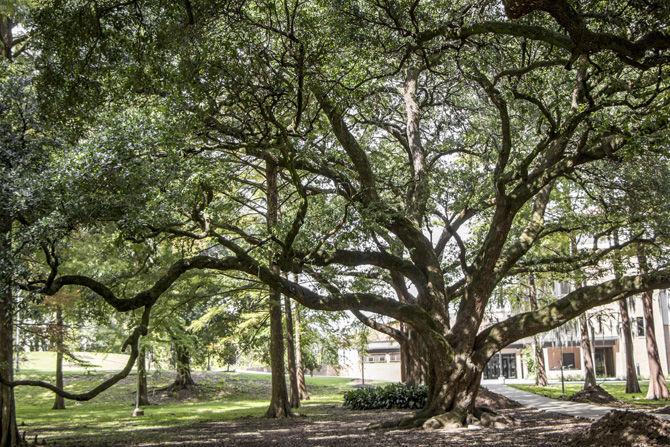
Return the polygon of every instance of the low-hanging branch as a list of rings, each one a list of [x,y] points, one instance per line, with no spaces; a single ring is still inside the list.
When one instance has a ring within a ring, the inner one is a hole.
[[[47,382],[39,380],[19,380],[9,381],[0,375],[0,383],[6,386],[12,387],[23,386],[29,386],[45,388],[64,398],[77,401],[87,401],[92,399],[128,376],[132,369],[136,361],[139,354],[139,340],[141,336],[147,335],[151,309],[151,306],[145,306],[140,325],[136,327],[124,343],[121,350],[123,353],[129,345],[131,350],[128,360],[123,369],[91,390],[81,393],[72,393]]]

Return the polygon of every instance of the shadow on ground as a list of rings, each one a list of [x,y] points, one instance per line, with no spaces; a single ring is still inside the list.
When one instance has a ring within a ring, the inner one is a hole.
[[[58,439],[58,446],[139,446],[146,447],[169,446],[286,446],[328,447],[341,446],[351,447],[364,446],[410,446],[414,447],[443,446],[511,446],[515,447],[562,446],[578,431],[589,425],[589,421],[525,408],[500,411],[520,419],[520,426],[503,429],[468,429],[456,431],[394,430],[366,430],[368,424],[400,417],[410,413],[398,411],[368,411],[364,412],[350,411],[337,406],[320,405],[307,408],[308,416],[298,417],[286,420],[269,420],[261,418],[245,418],[232,421],[195,424],[185,427],[154,429],[148,428],[113,435],[113,439],[90,438]]]

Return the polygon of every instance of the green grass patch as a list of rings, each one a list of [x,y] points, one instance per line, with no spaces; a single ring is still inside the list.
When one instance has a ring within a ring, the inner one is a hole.
[[[221,372],[193,373],[198,386],[195,392],[180,396],[151,392],[172,382],[175,373],[168,371],[156,371],[148,375],[149,399],[159,403],[145,407],[145,416],[137,418],[132,417],[136,376],[133,374],[87,403],[66,401],[66,410],[51,410],[55,394],[42,388],[22,386],[16,388],[17,416],[21,431],[27,430],[29,438],[36,433],[50,441],[61,441],[66,445],[68,439],[101,438],[111,442],[115,440],[142,439],[143,433],[153,429],[188,426],[196,423],[224,421],[247,417],[262,417],[268,405],[271,389],[271,375],[259,373],[227,373]],[[297,412],[308,415],[320,413],[322,405],[340,405],[344,393],[352,388],[352,379],[337,377],[306,377],[310,397]],[[72,372],[65,374],[65,389],[77,392],[89,390],[111,375],[111,372]],[[53,381],[53,374],[40,371],[24,371],[16,377]]]
[[[89,352],[73,352],[74,356],[78,359],[85,362],[91,366],[83,368],[75,362],[70,360],[66,357],[64,360],[64,371],[81,371],[86,369],[95,370],[119,370],[125,367],[128,360],[128,354]],[[20,370],[31,371],[54,371],[56,366],[56,353],[51,351],[36,351],[32,352],[21,352]]]
[[[625,393],[625,382],[607,382],[599,383],[600,386],[620,401],[631,404],[649,406],[656,406],[660,407],[668,405],[669,402],[664,400],[648,400],[645,398],[648,387],[648,381],[640,381],[641,392],[629,394]],[[565,383],[565,396],[562,392],[561,384],[554,384],[544,387],[529,385],[514,384],[509,386],[525,391],[551,398],[558,399],[568,399],[583,388],[583,383]]]

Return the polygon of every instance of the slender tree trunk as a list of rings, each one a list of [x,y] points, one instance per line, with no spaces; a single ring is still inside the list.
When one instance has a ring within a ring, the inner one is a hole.
[[[7,380],[13,380],[14,347],[13,338],[13,313],[14,301],[12,293],[12,266],[11,258],[12,241],[11,237],[12,225],[12,216],[8,208],[4,208],[8,202],[7,198],[9,193],[5,190],[4,185],[0,185],[2,193],[0,197],[0,375]],[[16,418],[14,389],[0,384],[0,447],[18,447],[21,443]],[[3,42],[3,56],[10,62],[12,61],[13,35],[13,23],[10,17],[0,15],[0,32]]]
[[[630,318],[628,308],[628,299],[624,298],[619,301],[619,308],[620,312],[625,353],[626,371],[626,393],[638,393],[641,391],[636,370]],[[624,270],[620,254],[613,259],[613,269],[615,278],[619,278],[624,275]],[[613,235],[615,245],[619,246],[619,238],[618,231],[615,231]]]
[[[635,366],[635,361],[630,319],[628,311],[627,298],[625,298],[619,301],[619,305],[621,317],[623,337],[625,346],[626,376],[626,393],[638,393],[641,391]]]
[[[138,398],[137,402],[138,406],[142,406],[149,405],[147,380],[146,367],[146,348],[143,346],[141,346],[138,354],[137,363],[137,371],[138,379],[137,388]]]
[[[56,335],[55,341],[56,349],[56,385],[59,389],[63,389],[64,385],[63,380],[63,364],[64,342],[64,329],[62,311],[62,305],[56,305]],[[63,397],[57,394],[56,394],[54,403],[52,409],[56,410],[65,409],[65,402]]]
[[[409,359],[409,354],[408,350],[407,341],[399,341],[400,349],[400,361],[401,383],[408,385],[412,385],[410,377],[410,365],[411,359]]]
[[[650,374],[649,387],[646,398],[649,399],[670,399],[670,394],[664,376],[660,360],[655,334],[655,326],[653,314],[653,309],[652,292],[645,292],[642,297],[643,301],[643,309],[645,321],[645,328],[646,344]]]
[[[15,334],[14,344],[15,348],[15,367],[14,372],[18,374],[20,367],[20,356],[22,349],[20,342],[20,333],[19,329],[20,319],[18,311],[16,315]]]
[[[284,303],[286,326],[286,338],[287,360],[290,388],[290,398],[289,403],[291,408],[300,408],[300,396],[297,373],[296,360],[296,347],[294,341],[294,332],[293,315],[290,297],[284,297]]]
[[[287,417],[291,415],[285,378],[284,351],[282,320],[281,295],[279,291],[270,286],[269,293],[269,306],[271,333],[270,340],[270,348],[272,383],[272,395],[270,405],[266,413],[266,417],[273,418]],[[273,232],[278,220],[278,200],[277,177],[277,168],[274,163],[266,162],[267,192],[267,223],[269,231]],[[271,260],[271,268],[274,274],[280,274],[280,268]]]
[[[579,317],[581,338],[581,348],[585,371],[584,389],[593,388],[597,386],[592,349],[591,341],[589,334],[588,316],[584,313]]]
[[[643,308],[645,323],[645,331],[646,345],[650,374],[649,386],[646,398],[654,400],[659,399],[666,399],[670,398],[670,394],[665,380],[661,365],[655,334],[655,326],[653,312],[653,292],[649,291],[642,294]],[[648,265],[646,255],[642,246],[638,244],[637,249],[637,254],[639,266],[641,273],[648,273]]]
[[[545,365],[543,351],[542,343],[537,336],[535,336],[532,343],[533,347],[535,367],[535,384],[538,386],[547,386],[548,382]]]
[[[11,291],[6,284],[2,284],[2,295],[0,303],[0,375],[7,380],[13,380],[12,306],[12,298]],[[20,441],[16,418],[14,394],[13,388],[0,385],[0,447],[14,447],[20,445]]]
[[[547,378],[542,345],[538,336],[533,336],[533,347],[535,370],[535,384],[538,386],[547,386],[548,382]],[[531,311],[535,311],[538,309],[537,290],[534,276],[532,273],[529,277],[529,302]]]
[[[9,256],[11,252],[11,220],[7,212],[0,213],[0,262],[0,300],[0,375],[7,380],[13,380],[13,300],[11,279],[12,275]],[[19,433],[16,421],[15,401],[13,388],[0,385],[0,447],[15,447],[20,445]],[[0,203],[1,208],[5,203]]]
[[[404,331],[406,336],[406,340],[400,343],[401,371],[401,381],[407,385],[418,385],[424,382],[424,366],[420,360],[422,357],[420,339],[414,330],[407,326]]]
[[[305,378],[304,368],[302,360],[301,330],[301,316],[300,305],[296,303],[294,318],[295,340],[295,364],[297,376],[299,395],[300,400],[307,400],[310,398],[307,390]]]

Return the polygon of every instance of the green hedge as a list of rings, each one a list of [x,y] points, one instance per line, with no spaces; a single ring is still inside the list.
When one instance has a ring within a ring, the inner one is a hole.
[[[374,387],[363,387],[358,389],[347,391],[344,395],[344,407],[356,410],[387,409],[419,409],[424,407],[427,399],[427,387],[423,385],[413,386],[408,386],[400,383]]]

